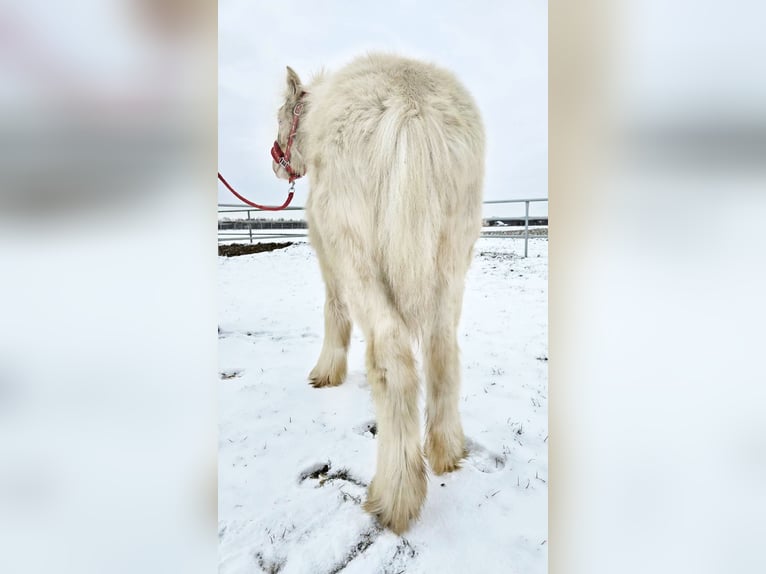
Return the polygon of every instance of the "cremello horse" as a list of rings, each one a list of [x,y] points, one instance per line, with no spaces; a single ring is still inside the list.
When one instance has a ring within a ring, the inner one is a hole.
[[[316,251],[326,288],[325,333],[321,354],[309,378],[314,387],[338,386],[345,380],[352,316],[365,334],[367,375],[376,408],[378,435],[377,468],[364,506],[385,526],[401,534],[419,514],[428,488],[424,454],[436,475],[457,469],[466,451],[458,407],[460,376],[457,337],[466,274],[480,229],[484,158],[484,128],[473,98],[452,74],[433,65],[390,55],[372,54],[359,58],[336,73],[322,73],[306,86],[288,66],[286,99],[278,114],[280,130],[272,152],[276,176],[292,181],[308,173],[311,185],[306,207],[310,241]],[[418,371],[413,346],[416,341],[422,350],[427,392],[425,447],[421,447]]]

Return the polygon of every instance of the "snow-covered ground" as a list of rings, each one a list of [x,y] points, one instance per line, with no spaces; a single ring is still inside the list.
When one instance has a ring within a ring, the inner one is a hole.
[[[402,537],[383,530],[360,508],[375,467],[374,411],[364,372],[364,343],[359,331],[353,331],[347,382],[336,388],[312,389],[305,380],[321,349],[324,290],[314,252],[306,242],[273,252],[219,259],[220,434],[219,443],[219,553],[221,573],[262,572],[287,574],[384,573],[390,574],[495,573],[541,574],[547,570],[547,280],[548,270],[547,239],[530,239],[530,258],[523,259],[523,240],[482,238],[478,241],[468,279],[459,336],[462,362],[461,415],[470,453],[461,470],[445,476],[430,476],[428,495],[419,521]]]

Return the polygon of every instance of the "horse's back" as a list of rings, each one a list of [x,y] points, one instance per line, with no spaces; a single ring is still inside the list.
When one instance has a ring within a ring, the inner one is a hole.
[[[379,264],[381,275],[402,313],[418,322],[430,307],[434,281],[465,274],[472,246],[480,230],[482,185],[484,165],[484,133],[480,115],[472,97],[451,73],[427,63],[388,55],[374,54],[359,58],[312,89],[310,105],[317,111],[309,116],[312,149],[316,150],[309,173],[313,172],[311,205],[314,212],[311,218],[331,235],[349,242],[346,248],[363,250]]]

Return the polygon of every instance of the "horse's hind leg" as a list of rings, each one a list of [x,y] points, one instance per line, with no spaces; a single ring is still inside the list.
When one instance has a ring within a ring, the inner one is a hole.
[[[382,525],[398,533],[405,531],[412,520],[418,517],[426,495],[427,481],[425,462],[422,453],[418,402],[419,382],[409,330],[390,300],[383,285],[374,270],[357,268],[348,272],[353,278],[349,286],[352,307],[364,331],[367,345],[366,353],[367,373],[376,410],[378,444],[376,473],[370,485],[364,509],[377,516]]]
[[[376,474],[370,485],[365,509],[378,517],[382,524],[397,533],[405,532],[411,520],[418,518],[426,494],[427,485],[425,464],[422,453],[418,404],[419,383],[409,335],[402,321],[385,312],[374,319],[367,349],[367,370],[376,410],[378,445]]]
[[[423,350],[427,392],[426,409],[426,429],[425,452],[432,470],[437,474],[453,471],[459,467],[460,460],[465,456],[465,441],[458,408],[459,402],[460,375],[459,356],[456,331],[462,304],[463,289],[455,285],[459,281],[453,280],[450,289],[443,287],[436,305],[434,315],[425,335]]]

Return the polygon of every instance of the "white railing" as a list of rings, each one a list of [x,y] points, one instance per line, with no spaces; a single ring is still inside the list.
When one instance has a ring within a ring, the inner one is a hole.
[[[228,204],[218,204],[219,223],[218,242],[227,241],[247,241],[253,244],[253,240],[301,238],[307,237],[307,234],[304,221],[292,222],[280,222],[280,227],[272,229],[266,228],[252,228],[254,220],[251,216],[251,212],[261,212],[262,210],[240,204]],[[528,253],[529,225],[530,218],[529,213],[530,203],[541,202],[547,202],[548,198],[536,198],[532,199],[521,199],[493,200],[482,202],[486,204],[504,204],[525,203],[524,226],[524,258]],[[247,213],[246,221],[251,222],[246,229],[220,229],[220,215],[224,213]],[[482,237],[520,237],[520,234],[507,233],[503,234],[482,232]],[[284,209],[284,211],[303,211],[306,207],[300,206],[292,206]],[[548,220],[547,216],[534,217],[533,219],[545,219],[544,227],[548,227]],[[295,232],[290,232],[291,228]]]

